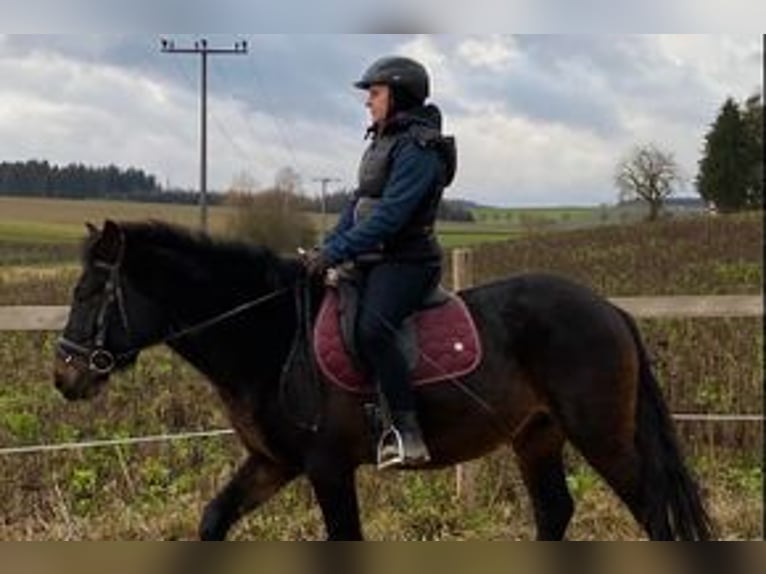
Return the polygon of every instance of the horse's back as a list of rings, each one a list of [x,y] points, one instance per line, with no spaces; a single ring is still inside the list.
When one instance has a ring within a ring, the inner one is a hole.
[[[544,273],[530,273],[517,275],[461,293],[474,317],[483,339],[491,350],[487,357],[499,361],[512,361],[526,367],[538,366],[547,370],[564,370],[590,366],[590,370],[616,370],[635,360],[635,345],[628,325],[618,309],[591,288],[561,276]]]
[[[605,298],[586,285],[562,276],[548,273],[525,273],[511,276],[505,279],[466,290],[459,293],[471,309],[479,314],[488,313],[495,317],[499,315],[518,320],[522,316],[532,316],[542,321],[566,313],[573,319],[581,315],[595,321],[599,315],[610,317],[618,316],[616,308]]]

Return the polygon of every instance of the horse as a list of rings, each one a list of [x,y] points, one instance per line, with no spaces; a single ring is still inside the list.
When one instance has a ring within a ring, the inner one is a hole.
[[[91,225],[83,246],[82,273],[74,290],[69,318],[57,348],[53,374],[56,388],[70,401],[86,400],[100,393],[113,373],[130,368],[144,349],[163,343],[205,375],[217,391],[247,455],[228,483],[204,508],[197,533],[203,541],[225,540],[232,527],[299,476],[306,476],[321,510],[328,540],[363,540],[355,478],[358,468],[376,461],[366,409],[367,399],[334,385],[321,385],[318,425],[297,425],[285,403],[280,381],[302,320],[295,294],[301,284],[313,296],[308,321],[315,320],[326,285],[320,278],[308,278],[300,259],[282,256],[267,248],[221,239],[155,221],[126,223],[106,222],[101,230]],[[716,534],[695,479],[683,460],[674,426],[635,321],[625,312],[586,287],[554,274],[520,274],[458,293],[474,321],[482,347],[482,360],[475,370],[459,379],[417,388],[417,407],[432,460],[420,470],[440,469],[480,457],[505,444],[513,447],[532,506],[537,540],[563,540],[575,509],[567,484],[562,451],[566,442],[575,447],[613,490],[651,540],[711,540]]]

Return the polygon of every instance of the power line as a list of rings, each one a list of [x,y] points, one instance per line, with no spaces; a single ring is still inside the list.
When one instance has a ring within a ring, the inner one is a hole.
[[[238,142],[221,118],[212,113],[210,114],[224,138],[227,139],[236,152],[240,155],[247,165],[252,164],[255,169],[254,175],[258,173],[258,167],[261,167],[261,162],[257,160],[258,156],[252,154]],[[248,134],[253,145],[257,144],[258,137],[256,132],[247,113],[239,109],[239,106],[234,106],[236,110],[243,120],[242,124],[246,126],[248,130]],[[223,65],[211,70],[215,77],[222,85],[231,84],[230,78],[221,71],[226,67]],[[266,146],[264,149],[258,148],[260,153],[262,150],[267,157],[266,164],[270,163],[276,165],[277,163]]]
[[[198,55],[201,59],[201,108],[200,163],[200,188],[201,226],[204,232],[208,228],[207,199],[207,84],[208,56],[243,55],[248,53],[248,46],[247,41],[239,41],[235,43],[234,48],[210,48],[206,39],[195,41],[192,48],[182,48],[176,47],[175,41],[161,38],[161,49],[163,53],[178,55]]]
[[[264,95],[264,102],[270,109],[270,113],[267,114],[272,121],[278,138],[281,139],[283,146],[288,153],[298,171],[305,173],[302,166],[298,160],[294,147],[288,134],[288,128],[286,120],[276,113],[271,94],[268,90],[266,83],[262,81],[257,68],[254,63],[252,67],[255,80],[259,91]]]

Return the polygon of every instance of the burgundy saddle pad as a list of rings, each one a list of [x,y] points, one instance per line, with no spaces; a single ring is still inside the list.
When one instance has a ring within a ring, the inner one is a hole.
[[[471,374],[479,365],[483,356],[477,329],[468,309],[462,299],[452,295],[449,302],[439,307],[418,312],[413,318],[419,347],[417,365],[411,375],[412,384],[418,386],[442,382]],[[339,298],[335,289],[327,289],[314,329],[314,351],[320,371],[326,380],[351,392],[368,394],[374,392],[374,386],[356,368],[345,347],[338,314]]]

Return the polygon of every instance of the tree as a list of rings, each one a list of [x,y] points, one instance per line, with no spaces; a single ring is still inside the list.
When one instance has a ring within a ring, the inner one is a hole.
[[[764,164],[763,132],[764,128],[763,103],[761,94],[755,94],[746,100],[743,116],[747,138],[748,175],[747,198],[747,207],[754,208],[763,208]]]
[[[235,178],[226,196],[226,204],[232,208],[227,227],[229,235],[258,245],[267,246],[282,253],[292,253],[299,247],[310,247],[315,244],[317,234],[311,219],[305,212],[300,211],[300,202],[292,192],[278,189],[256,191],[256,183],[248,174],[243,173]]]
[[[682,181],[680,169],[671,153],[663,151],[653,144],[635,147],[632,152],[618,164],[616,176],[616,184],[620,192],[620,200],[624,202],[636,199],[647,202],[649,209],[648,220],[653,221],[658,219],[662,206],[667,198],[675,192],[676,188]]]
[[[720,212],[735,211],[749,207],[751,193],[749,189],[753,187],[752,163],[752,149],[745,120],[738,106],[733,99],[729,97],[722,107],[717,118],[706,137],[704,154],[699,164],[699,173],[696,181],[698,190],[703,199],[714,204]]]
[[[151,198],[159,196],[161,189],[155,177],[135,168],[122,170],[114,166],[100,167],[90,167],[80,164],[71,164],[63,167],[52,165],[46,161],[31,160],[26,162],[0,163],[0,194],[7,195],[38,197],[70,197],[78,198],[103,197],[127,199],[133,199],[138,197]]]
[[[288,166],[279,169],[275,176],[275,187],[277,191],[297,195],[301,193],[302,189],[302,177],[293,167]]]

